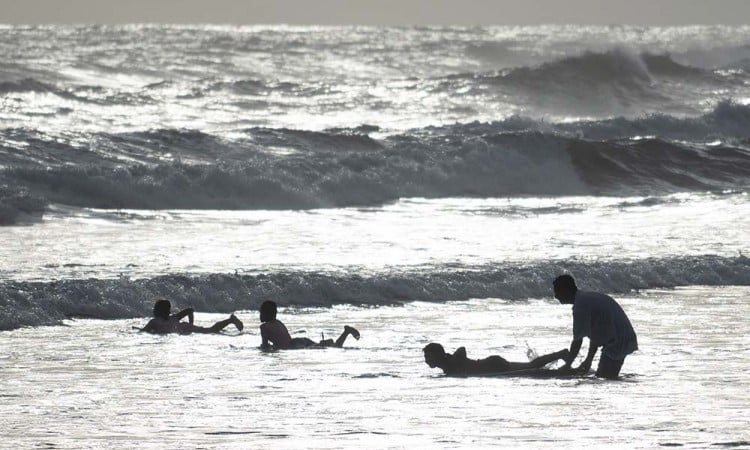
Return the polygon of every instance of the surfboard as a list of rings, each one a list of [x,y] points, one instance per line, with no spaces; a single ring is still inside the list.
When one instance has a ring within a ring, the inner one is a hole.
[[[517,377],[540,378],[560,378],[564,379],[577,378],[583,378],[588,377],[589,373],[580,373],[568,371],[562,371],[558,369],[545,369],[528,369],[500,372],[491,372],[475,374],[445,375],[447,376],[464,378],[471,377]]]

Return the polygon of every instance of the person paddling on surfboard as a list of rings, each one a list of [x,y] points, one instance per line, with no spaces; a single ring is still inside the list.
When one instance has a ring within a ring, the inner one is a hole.
[[[292,338],[284,324],[276,318],[277,312],[277,306],[275,302],[271,301],[265,301],[260,308],[260,321],[262,322],[260,329],[262,340],[261,349],[294,349],[316,347],[342,347],[347,337],[351,334],[355,339],[359,340],[360,334],[358,330],[350,326],[345,326],[344,330],[337,340],[328,339],[324,339],[317,343],[306,337],[300,337]]]
[[[217,322],[212,327],[201,327],[193,324],[194,320],[194,312],[193,308],[187,308],[182,310],[175,314],[171,314],[171,303],[165,299],[156,300],[153,310],[154,318],[149,321],[141,331],[157,334],[162,334],[177,333],[182,334],[201,333],[205,334],[221,332],[228,325],[233,324],[240,332],[244,328],[243,323],[233,314],[227,319]],[[188,323],[181,320],[186,317],[188,318]]]
[[[510,362],[496,354],[480,360],[468,359],[465,347],[460,347],[452,354],[446,353],[442,345],[437,343],[431,343],[423,348],[425,361],[431,368],[440,367],[448,376],[463,376],[496,374],[533,369],[539,369],[557,360],[566,360],[569,350],[565,349],[554,353],[540,356],[529,362]]]

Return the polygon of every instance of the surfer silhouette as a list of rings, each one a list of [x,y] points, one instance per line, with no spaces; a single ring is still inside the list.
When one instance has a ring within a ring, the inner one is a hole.
[[[443,346],[438,343],[431,343],[423,348],[425,362],[432,368],[439,367],[446,375],[455,376],[488,375],[528,370],[541,369],[545,366],[559,359],[564,360],[568,357],[568,349],[540,356],[529,362],[511,362],[497,355],[493,355],[483,359],[476,360],[468,358],[465,347],[460,347],[452,354],[446,353]]]
[[[201,327],[194,324],[194,312],[193,308],[187,308],[182,310],[175,314],[171,314],[171,303],[165,299],[156,300],[153,310],[154,317],[140,330],[155,334],[162,334],[177,333],[182,334],[201,333],[206,334],[215,333],[219,333],[226,327],[232,323],[240,332],[244,327],[243,323],[233,314],[227,319],[217,322],[210,327]],[[186,317],[188,318],[188,323],[181,320]]]
[[[351,335],[357,340],[361,337],[358,330],[350,326],[345,326],[343,331],[336,341],[329,339],[322,339],[317,343],[306,337],[300,337],[292,338],[284,324],[276,318],[277,314],[277,306],[275,302],[271,301],[265,301],[260,308],[260,329],[262,341],[261,346],[262,349],[294,349],[316,347],[342,347],[348,336]]]

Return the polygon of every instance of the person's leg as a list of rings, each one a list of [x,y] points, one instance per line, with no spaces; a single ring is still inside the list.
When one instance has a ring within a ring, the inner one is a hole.
[[[568,349],[564,349],[557,352],[552,353],[540,356],[529,362],[510,362],[510,370],[538,369],[543,367],[550,363],[560,359],[565,359],[569,353]]]
[[[598,367],[596,372],[596,376],[601,378],[612,379],[617,379],[622,366],[624,362],[624,358],[621,360],[616,360],[611,358],[604,354],[601,354]]]
[[[569,353],[569,349],[564,349],[557,352],[552,353],[540,356],[531,361],[530,364],[535,368],[541,368],[559,359],[564,359],[568,357]]]
[[[214,325],[209,328],[202,328],[203,331],[196,331],[194,332],[211,333],[218,333],[226,327],[231,324],[235,325],[235,326],[240,332],[244,327],[243,323],[232,313],[229,318],[215,323]]]
[[[360,334],[358,330],[352,327],[347,325],[342,333],[336,341],[332,343],[333,346],[338,347],[342,347],[346,339],[351,334],[355,339],[359,340]],[[326,341],[321,341],[321,345],[331,346],[330,340],[324,340]]]
[[[310,339],[306,337],[296,337],[292,338],[287,348],[290,349],[301,349],[305,348],[314,347],[318,345]]]

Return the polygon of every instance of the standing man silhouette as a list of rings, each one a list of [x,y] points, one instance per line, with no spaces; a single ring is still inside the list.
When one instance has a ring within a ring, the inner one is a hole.
[[[587,372],[590,368],[594,357],[599,347],[603,348],[595,376],[610,379],[616,379],[624,362],[626,356],[638,349],[637,338],[629,319],[621,307],[612,297],[599,293],[578,290],[574,278],[569,275],[560,275],[553,282],[554,295],[561,304],[573,304],[573,337],[564,368],[570,368],[580,350],[584,336],[589,338],[589,349],[586,358],[576,370]]]

